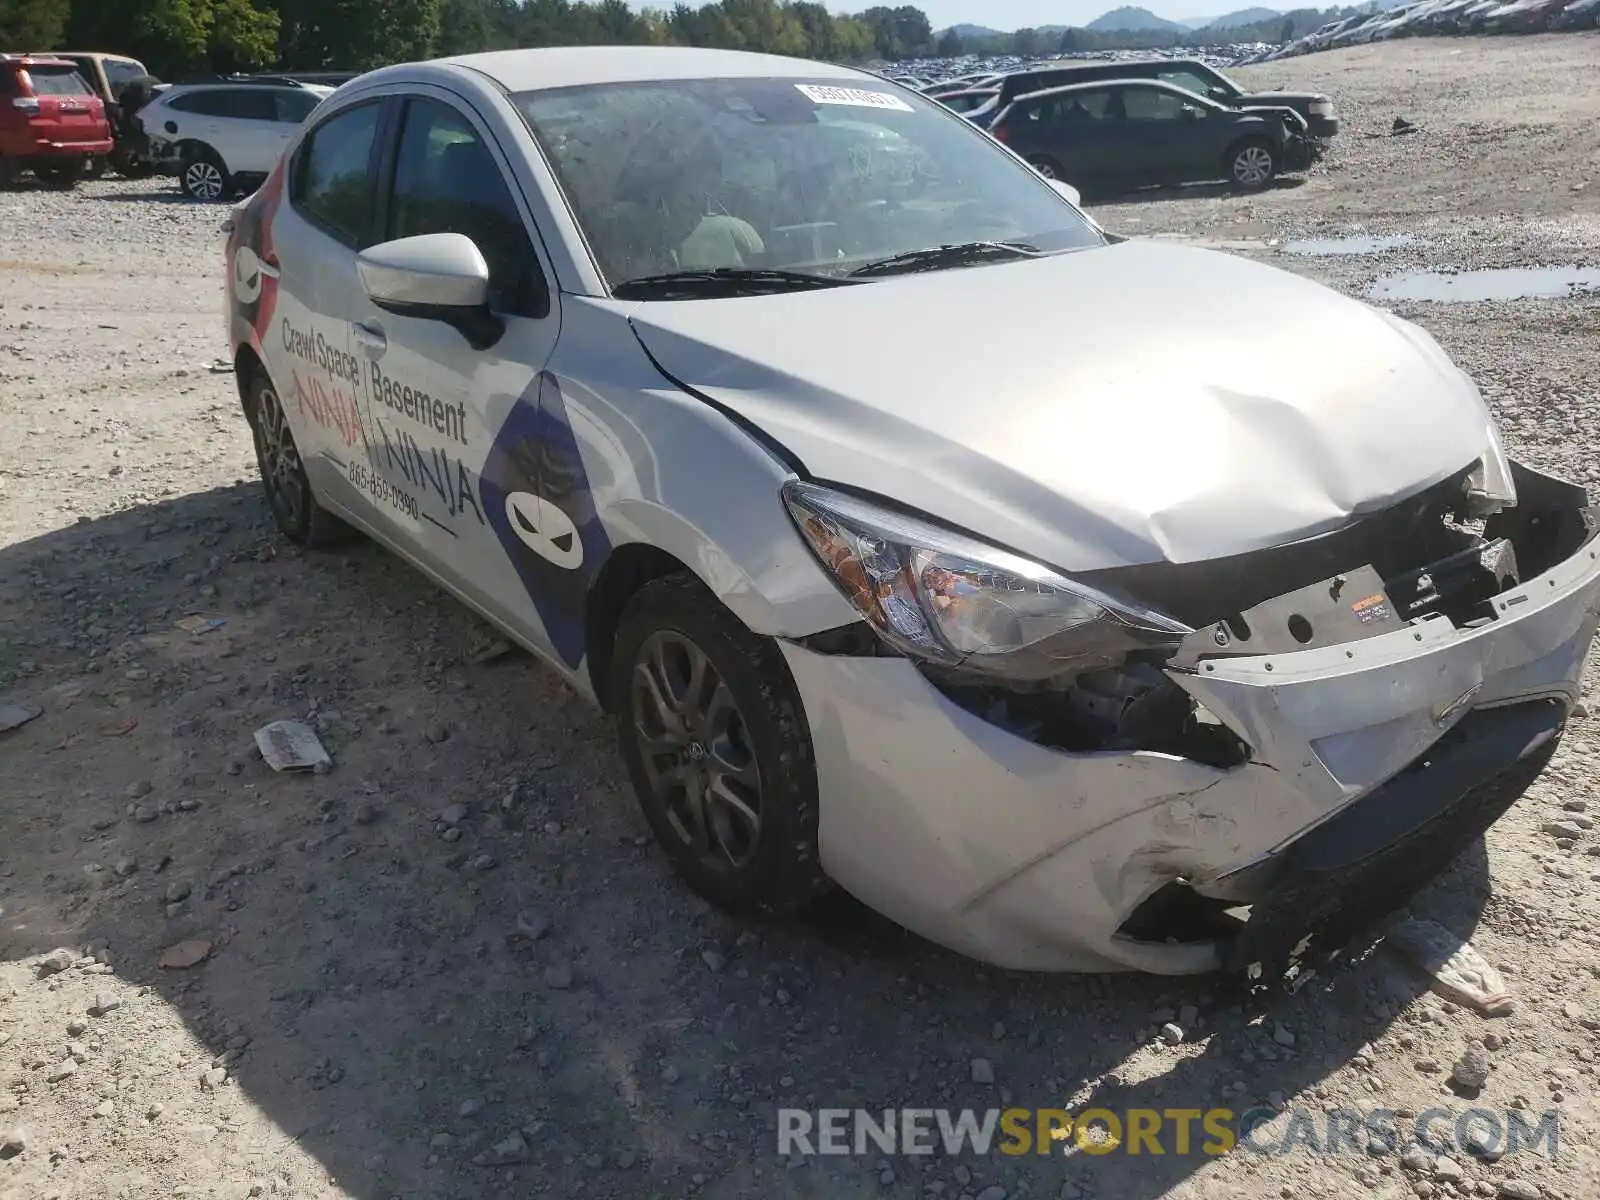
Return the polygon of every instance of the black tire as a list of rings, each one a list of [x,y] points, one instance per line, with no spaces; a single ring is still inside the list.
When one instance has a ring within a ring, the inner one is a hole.
[[[1248,138],[1236,143],[1226,152],[1223,162],[1223,174],[1231,186],[1241,191],[1254,192],[1264,190],[1272,185],[1277,176],[1280,164],[1277,151],[1268,140],[1261,138]]]
[[[1062,169],[1061,164],[1049,156],[1041,155],[1031,155],[1026,159],[1043,178],[1058,180],[1062,179]]]
[[[54,187],[71,188],[85,175],[86,161],[80,158],[62,158],[58,159],[41,159],[34,162],[33,174],[42,182]]]
[[[294,441],[281,398],[268,376],[260,369],[248,370],[243,379],[244,410],[250,427],[267,503],[278,529],[292,543],[306,549],[330,548],[349,541],[353,535],[351,528],[321,506],[315,496]]]
[[[654,579],[632,597],[619,620],[608,686],[622,754],[644,815],[669,859],[693,890],[714,903],[733,910],[785,912],[800,908],[832,887],[820,866],[818,850],[818,791],[811,739],[801,700],[782,655],[771,640],[754,635],[693,576],[685,573]],[[672,712],[683,731],[682,750],[661,748],[674,739],[653,696],[667,694],[685,704]],[[698,697],[692,695],[693,659],[686,646],[704,657]],[[681,772],[686,782],[667,781],[662,777]],[[757,817],[753,829],[740,804]],[[645,749],[652,734],[656,752]]]
[[[184,158],[179,171],[179,184],[184,194],[193,200],[208,203],[228,200],[234,195],[235,185],[222,160],[208,147],[203,147]]]

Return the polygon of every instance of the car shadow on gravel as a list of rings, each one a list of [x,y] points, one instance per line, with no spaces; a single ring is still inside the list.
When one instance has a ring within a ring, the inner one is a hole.
[[[1084,192],[1085,207],[1124,205],[1169,201],[1229,198],[1247,202],[1268,193],[1289,192],[1304,186],[1307,180],[1303,175],[1275,178],[1270,188],[1257,192],[1241,191],[1223,182],[1150,187],[1128,192]]]
[[[850,1108],[1228,1108],[1293,1104],[1368,1044],[1420,990],[1422,982],[1378,955],[1264,1002],[1243,1002],[1212,979],[1042,976],[991,969],[930,945],[841,896],[798,920],[735,920],[689,895],[650,844],[601,718],[525,656],[486,654],[493,632],[392,555],[363,542],[338,555],[293,552],[270,529],[255,486],[237,485],[134,508],[0,550],[0,690],[43,706],[40,718],[0,737],[9,785],[0,791],[0,958],[15,960],[63,945],[91,945],[126,985],[148,987],[179,1014],[229,1076],[208,1103],[237,1090],[354,1196],[612,1195],[805,1196],[977,1195],[986,1189],[1153,1200],[1213,1161],[1196,1140],[1186,1155],[1163,1133],[1163,1153],[888,1156],[779,1155],[778,1109]],[[252,750],[252,730],[281,717],[313,721],[336,762],[329,774],[274,775]],[[1423,900],[1465,936],[1489,891],[1481,842]],[[167,1122],[184,1128],[209,1061],[171,1069]],[[203,941],[208,957],[188,970],[157,967],[164,947]],[[1158,1046],[1161,1025],[1187,1017],[1183,1046]],[[224,622],[200,634],[176,627],[188,615]]]

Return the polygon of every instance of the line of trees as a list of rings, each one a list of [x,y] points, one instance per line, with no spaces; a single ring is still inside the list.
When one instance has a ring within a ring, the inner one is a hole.
[[[160,76],[171,78],[194,72],[266,68],[363,70],[388,63],[485,49],[606,43],[684,45],[745,49],[846,61],[916,57],[934,52],[935,38],[925,13],[910,5],[872,7],[854,16],[835,16],[817,0],[717,0],[697,6],[680,2],[669,7],[633,9],[625,0],[0,0],[0,50],[95,49],[134,55]]]

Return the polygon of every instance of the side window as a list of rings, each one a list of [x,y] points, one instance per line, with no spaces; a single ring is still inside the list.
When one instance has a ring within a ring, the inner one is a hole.
[[[1185,69],[1160,72],[1157,76],[1160,80],[1181,88],[1202,97],[1209,97],[1210,82],[1191,71]]]
[[[214,93],[219,111],[218,115],[234,119],[262,121],[271,121],[275,119],[273,96],[270,90],[257,87],[245,87],[225,90]]]
[[[320,97],[313,93],[282,90],[274,92],[275,111],[274,119],[279,122],[299,125],[310,115],[320,101]]]
[[[211,91],[202,91],[177,95],[167,101],[166,107],[175,111],[197,115],[217,116],[222,114],[222,109],[217,100],[218,93]]]
[[[1088,91],[1084,92],[1071,92],[1051,99],[1048,120],[1052,125],[1073,124],[1102,120],[1107,116],[1108,91]]]
[[[543,315],[536,298],[542,290],[540,272],[524,220],[495,159],[472,124],[454,108],[431,99],[413,98],[408,102],[395,165],[389,236],[398,238],[450,231],[471,237],[483,255],[490,272],[490,306],[496,310],[524,315]]]
[[[303,142],[293,164],[290,191],[293,207],[333,236],[354,247],[367,243],[372,211],[371,162],[380,116],[380,105],[371,102],[339,113],[316,127]]]
[[[1122,90],[1127,119],[1143,121],[1176,121],[1182,117],[1184,105],[1182,97],[1161,89],[1146,87],[1131,87]]]

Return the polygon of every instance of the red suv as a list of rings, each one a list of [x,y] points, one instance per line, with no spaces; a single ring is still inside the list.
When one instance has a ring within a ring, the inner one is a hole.
[[[110,153],[113,142],[103,103],[71,62],[48,56],[0,54],[0,183],[10,182],[25,165],[41,180],[69,185],[77,181],[93,157]]]

